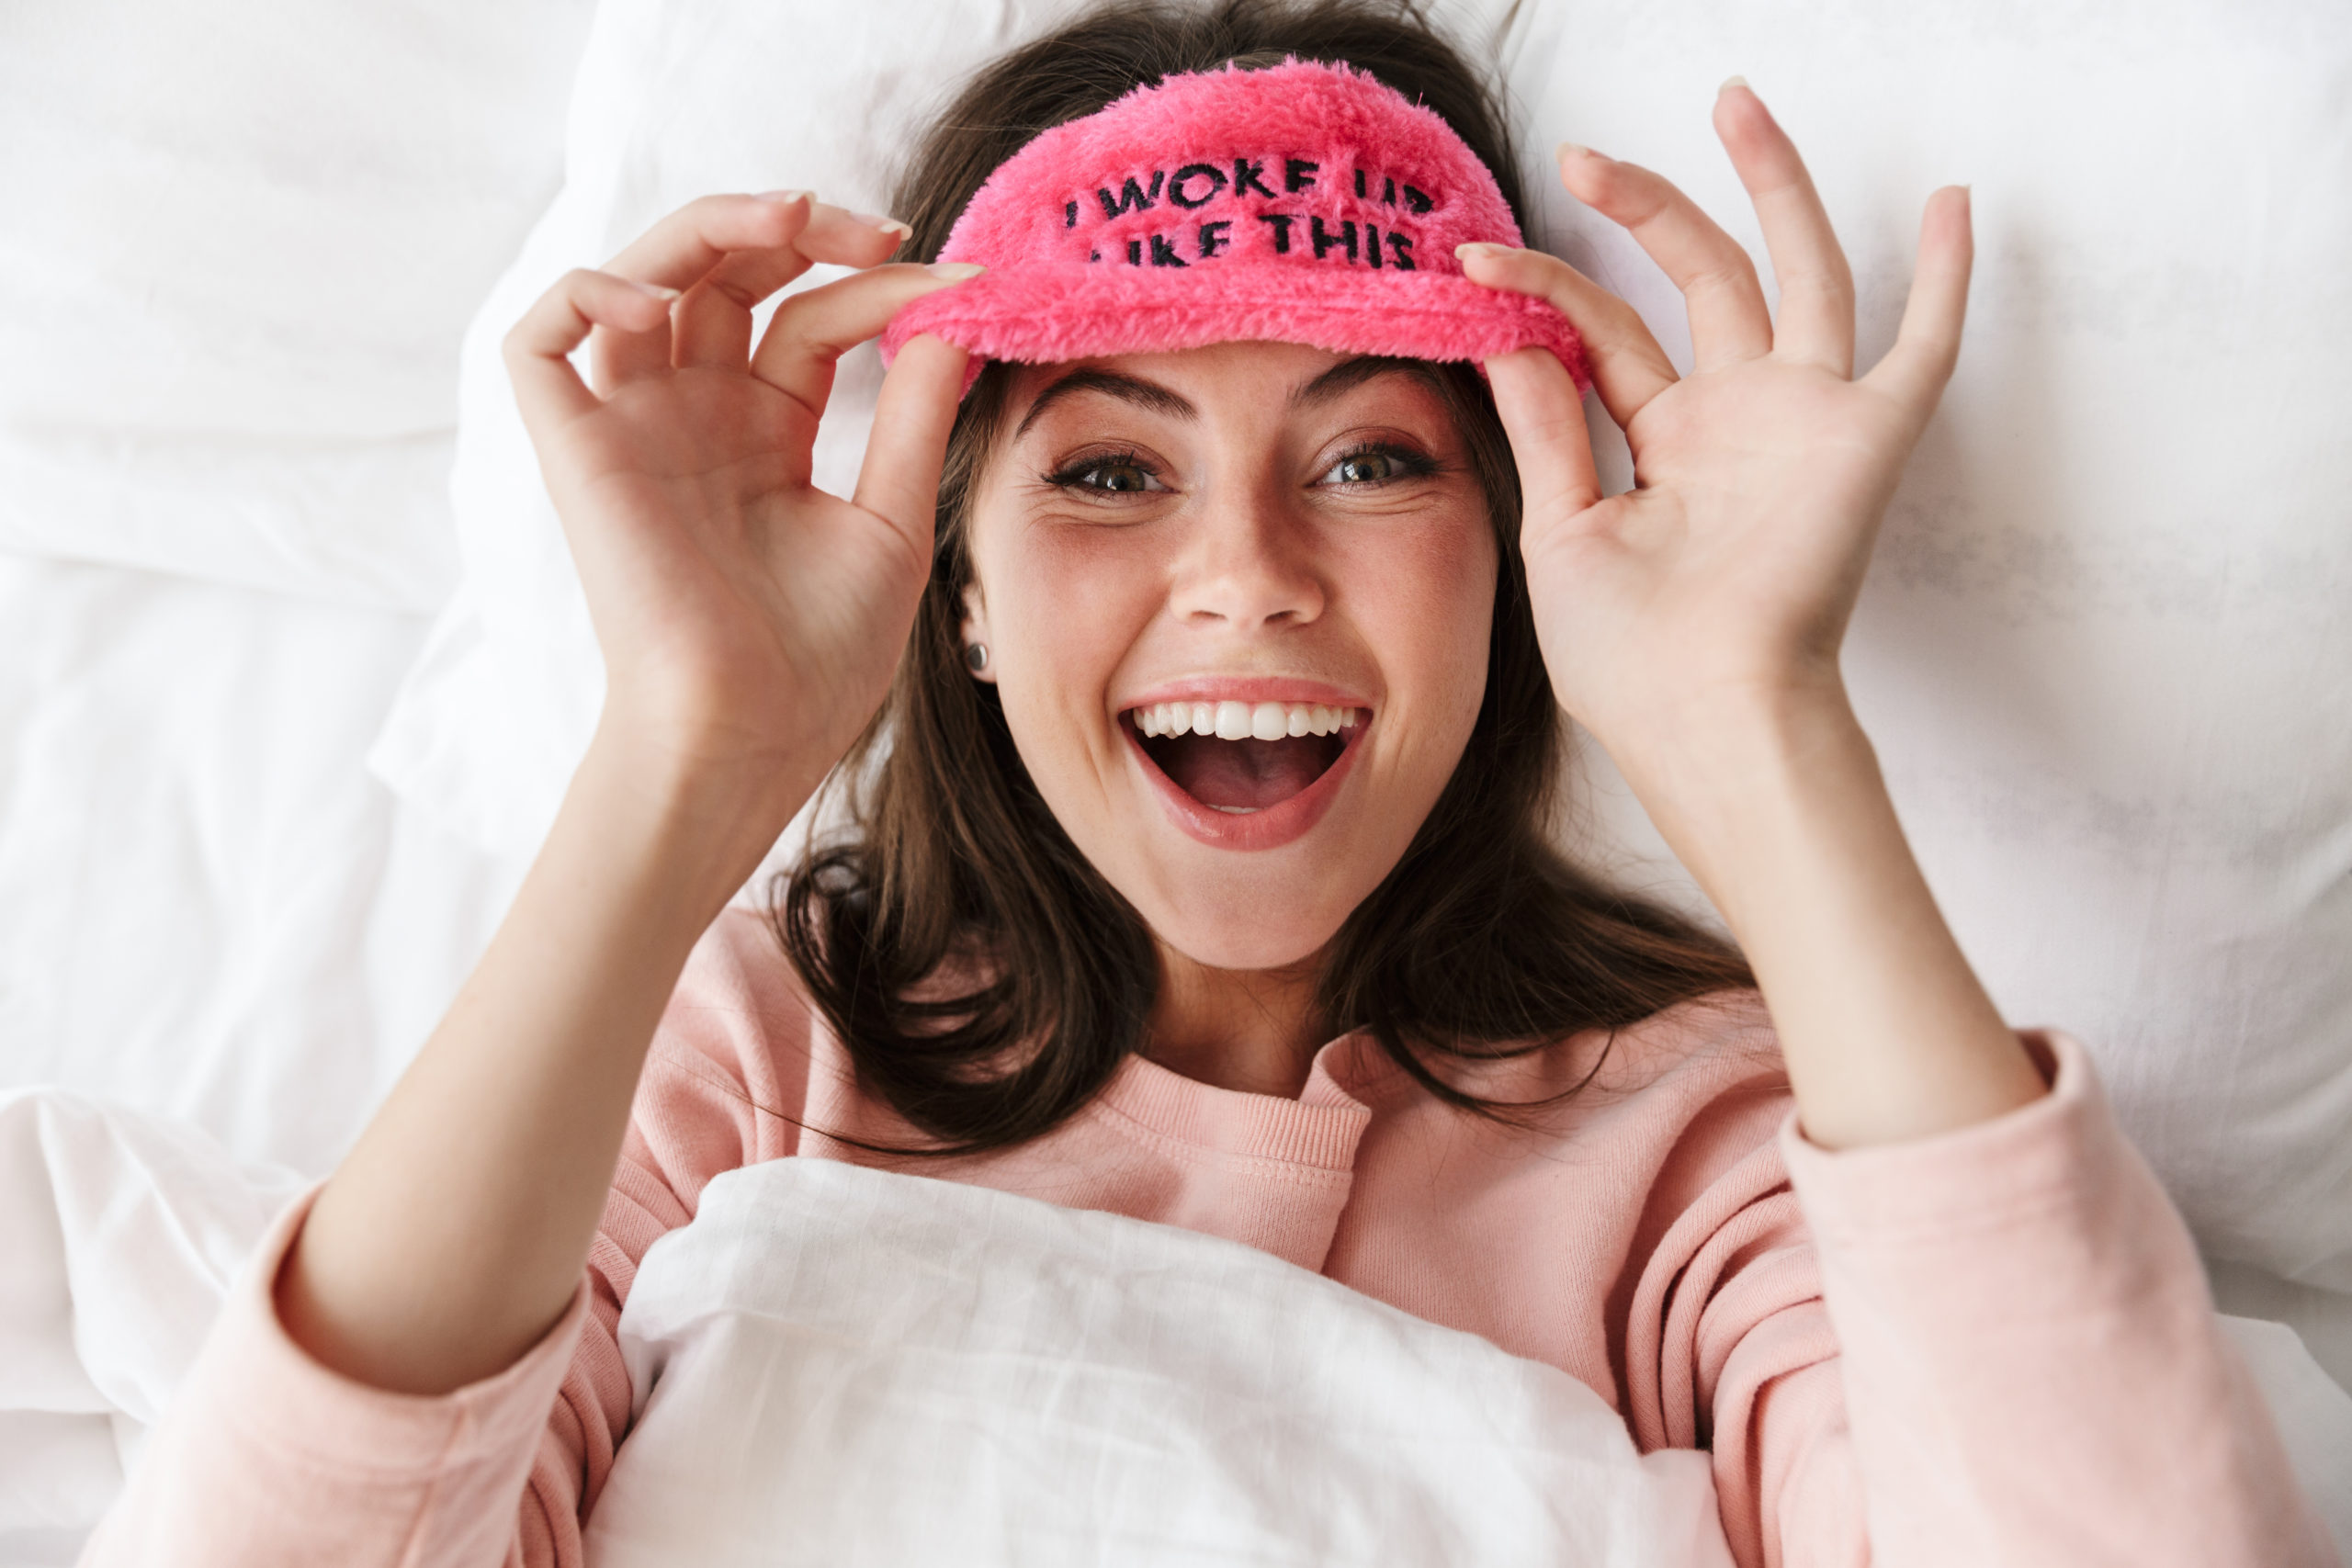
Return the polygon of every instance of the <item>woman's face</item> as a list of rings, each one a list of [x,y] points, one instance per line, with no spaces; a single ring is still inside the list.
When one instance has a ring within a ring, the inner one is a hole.
[[[966,639],[984,643],[1013,739],[1042,795],[1078,847],[1170,948],[1215,968],[1273,968],[1312,956],[1397,862],[1462,756],[1484,692],[1498,558],[1482,493],[1436,383],[1422,367],[1286,344],[1250,343],[1020,368],[973,503]]]

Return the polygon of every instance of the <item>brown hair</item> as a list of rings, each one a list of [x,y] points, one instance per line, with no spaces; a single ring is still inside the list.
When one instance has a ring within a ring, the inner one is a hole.
[[[947,447],[932,573],[902,663],[881,713],[844,761],[853,836],[819,846],[778,889],[773,924],[810,995],[850,1055],[863,1083],[948,1153],[1005,1146],[1045,1134],[1087,1103],[1143,1040],[1160,979],[1156,945],[1140,917],[1079,852],[1040,797],[1015,748],[994,689],[968,678],[960,644],[969,503],[1003,415],[1006,373],[990,365],[965,400]],[[1517,540],[1521,502],[1510,448],[1482,379],[1465,364],[1434,367],[1485,496],[1500,547],[1487,686],[1463,759],[1402,859],[1333,938],[1318,982],[1317,1005],[1331,1032],[1361,1027],[1434,1096],[1492,1115],[1505,1109],[1454,1088],[1423,1056],[1522,1055],[1584,1029],[1617,1029],[1692,997],[1754,983],[1737,950],[1668,910],[1611,888],[1569,863],[1549,841],[1562,743],[1560,717],[1535,637]],[[1498,90],[1429,24],[1413,0],[1216,0],[1213,5],[1107,5],[993,62],[973,77],[923,135],[898,186],[896,210],[913,225],[912,254],[933,260],[963,207],[989,174],[1034,136],[1169,74],[1299,59],[1348,62],[1439,112],[1494,174],[1516,213],[1524,208]]]

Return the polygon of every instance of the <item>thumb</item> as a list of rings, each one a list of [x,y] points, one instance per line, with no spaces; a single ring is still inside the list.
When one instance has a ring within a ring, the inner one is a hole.
[[[874,422],[853,500],[856,505],[886,519],[926,563],[930,560],[937,493],[946,445],[963,392],[967,355],[966,351],[927,333],[911,338],[896,355],[879,391]]]
[[[1534,527],[1578,514],[1602,500],[1580,394],[1567,369],[1549,349],[1534,345],[1485,361],[1497,410],[1511,446],[1521,481],[1527,524]]]

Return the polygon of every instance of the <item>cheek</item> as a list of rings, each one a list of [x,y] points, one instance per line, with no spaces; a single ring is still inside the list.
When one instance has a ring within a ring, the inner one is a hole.
[[[1160,581],[1150,564],[1091,530],[1046,529],[1013,521],[996,530],[982,530],[973,552],[987,609],[993,668],[1008,724],[1034,779],[1052,797],[1055,773],[1099,747],[1109,728],[1103,720],[1112,680],[1160,601]]]
[[[1448,768],[1469,733],[1485,691],[1498,562],[1496,541],[1482,514],[1441,521],[1394,540],[1390,549],[1360,555],[1351,565],[1351,593],[1366,642],[1375,650],[1392,696],[1419,739],[1441,743]]]

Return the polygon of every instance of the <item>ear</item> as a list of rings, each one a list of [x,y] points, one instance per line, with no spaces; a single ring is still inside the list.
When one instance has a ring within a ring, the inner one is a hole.
[[[989,632],[984,596],[976,581],[968,585],[962,591],[966,614],[959,630],[960,640],[967,652],[977,644],[990,650],[984,668],[969,671],[975,680],[994,684],[998,675],[995,646]]]

